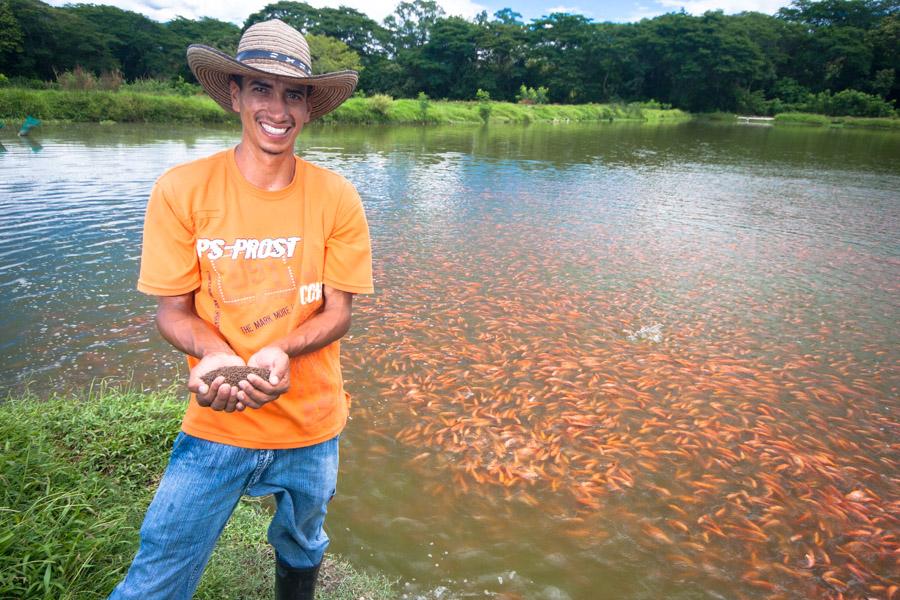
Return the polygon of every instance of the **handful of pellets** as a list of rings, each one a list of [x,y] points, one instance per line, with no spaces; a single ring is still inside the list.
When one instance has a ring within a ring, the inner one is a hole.
[[[225,377],[225,383],[235,386],[242,380],[246,380],[248,375],[252,373],[257,375],[264,380],[268,381],[270,374],[270,370],[261,368],[245,366],[229,366],[216,369],[204,374],[200,379],[210,386],[217,377],[221,376]]]

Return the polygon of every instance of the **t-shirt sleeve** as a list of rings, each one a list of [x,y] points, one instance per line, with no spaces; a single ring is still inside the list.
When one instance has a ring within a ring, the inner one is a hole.
[[[140,273],[137,288],[140,292],[161,296],[172,296],[194,291],[200,284],[199,264],[194,248],[194,236],[189,212],[174,205],[173,200],[164,183],[161,179],[153,188],[147,208],[144,226]]]
[[[346,182],[338,203],[333,229],[325,244],[324,284],[331,287],[353,293],[374,293],[372,274],[372,258],[368,226],[361,200],[356,190],[350,183]]]

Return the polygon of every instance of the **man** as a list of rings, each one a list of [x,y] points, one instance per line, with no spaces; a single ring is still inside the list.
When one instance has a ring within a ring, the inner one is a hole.
[[[313,598],[316,577],[328,540],[322,528],[328,502],[336,490],[338,437],[346,422],[349,399],[342,386],[338,341],[349,329],[353,293],[372,293],[371,256],[367,224],[358,193],[344,178],[294,156],[294,142],[305,124],[335,108],[353,93],[358,77],[353,70],[313,76],[307,43],[300,33],[278,20],[255,24],[243,34],[235,58],[206,46],[192,45],[187,52],[190,67],[208,94],[226,109],[240,114],[243,135],[235,148],[171,169],[157,181],[148,204],[138,290],[158,297],[157,326],[164,338],[188,356],[190,401],[167,468],[141,528],[140,548],[127,574],[110,598],[190,599],[219,535],[242,494],[274,496],[277,508],[267,535],[276,552],[276,596],[280,599]],[[219,368],[248,366],[269,370],[268,379],[250,373],[231,385],[221,376],[204,383],[203,376]]]

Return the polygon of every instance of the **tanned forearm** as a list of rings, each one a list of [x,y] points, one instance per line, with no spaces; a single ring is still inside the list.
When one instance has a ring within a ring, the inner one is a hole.
[[[277,347],[291,357],[315,351],[328,345],[344,336],[349,330],[351,322],[352,294],[326,286],[324,287],[325,302],[321,311],[303,323],[286,336],[270,345]]]
[[[196,358],[201,358],[213,353],[235,354],[234,350],[228,344],[210,325],[201,319],[196,313],[193,306],[193,292],[178,296],[160,297],[156,317],[157,326],[162,336],[177,349]]]

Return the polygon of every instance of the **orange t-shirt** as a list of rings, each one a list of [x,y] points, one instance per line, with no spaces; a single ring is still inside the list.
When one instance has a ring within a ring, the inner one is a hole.
[[[137,288],[145,293],[164,297],[194,292],[196,314],[213,326],[245,361],[259,349],[284,336],[318,311],[323,302],[323,284],[352,293],[372,293],[371,254],[368,228],[361,200],[353,186],[339,175],[296,158],[295,176],[288,188],[267,192],[250,184],[239,172],[232,149],[171,169],[158,180],[151,193],[145,221],[140,275]],[[260,408],[228,413],[199,406],[192,396],[181,429],[196,437],[241,447],[267,449],[308,446],[332,438],[345,427],[350,397],[344,392],[339,361],[339,341],[321,349],[290,359],[290,389],[276,400]],[[199,361],[188,356],[189,367]]]

